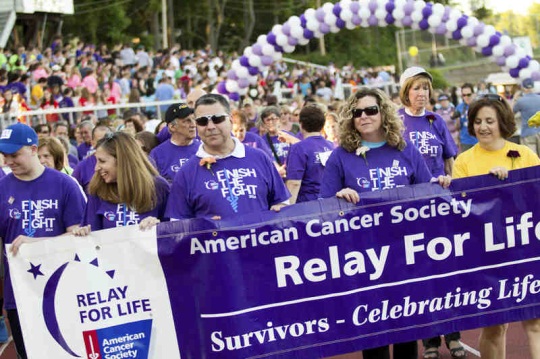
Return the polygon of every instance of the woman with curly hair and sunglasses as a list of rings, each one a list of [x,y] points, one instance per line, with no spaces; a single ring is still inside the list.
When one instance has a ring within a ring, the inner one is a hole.
[[[507,140],[517,130],[513,112],[507,101],[497,94],[488,94],[480,97],[470,105],[468,113],[468,132],[478,139],[478,143],[458,156],[454,165],[453,177],[458,178],[488,174],[492,174],[501,180],[508,178],[510,170],[540,165],[540,159],[533,151],[526,146],[513,143]],[[479,347],[482,358],[502,359],[506,358],[506,342],[505,338],[508,324],[502,324],[483,328],[480,336]],[[532,319],[521,322],[527,334],[529,344],[530,358],[536,359],[540,358],[540,319]]]
[[[95,155],[96,160],[95,171],[88,188],[89,196],[82,225],[74,234],[79,235],[88,235],[90,231],[137,224],[143,229],[149,228],[161,220],[165,219],[164,212],[170,189],[169,185],[158,173],[133,136],[122,132],[109,133],[97,143]]]
[[[325,198],[336,196],[354,204],[358,203],[362,192],[379,191],[419,183],[431,182],[432,177],[418,149],[403,138],[403,125],[399,117],[395,106],[385,93],[378,89],[361,88],[348,99],[341,112],[340,137],[340,146],[334,150],[327,161],[322,180],[320,197]],[[407,359],[417,359],[417,342],[413,341],[404,343],[394,344],[394,358]],[[390,358],[389,345],[363,351],[363,359]],[[446,188],[450,182],[449,176],[440,176],[437,181]]]

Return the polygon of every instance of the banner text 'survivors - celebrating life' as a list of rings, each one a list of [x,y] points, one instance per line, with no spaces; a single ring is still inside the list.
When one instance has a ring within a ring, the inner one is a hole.
[[[538,268],[540,241],[540,211],[537,200],[540,194],[540,167],[511,171],[509,180],[500,181],[489,175],[455,180],[447,191],[435,184],[426,184],[362,195],[360,207],[333,199],[310,202],[285,208],[281,213],[262,213],[230,221],[190,220],[159,224],[157,231],[143,232],[131,227],[95,232],[88,238],[58,237],[22,247],[20,254],[10,260],[14,287],[29,355],[63,358],[82,357],[107,358],[261,358],[322,357],[449,332],[539,317],[540,274]]]

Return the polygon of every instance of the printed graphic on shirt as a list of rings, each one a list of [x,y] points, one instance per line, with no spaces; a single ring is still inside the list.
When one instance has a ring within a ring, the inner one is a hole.
[[[236,168],[238,169],[227,170],[229,169],[220,170],[215,172],[215,180],[205,182],[205,187],[210,190],[219,190],[223,198],[227,200],[235,213],[238,212],[238,201],[240,197],[245,196],[251,199],[257,199],[257,185],[245,183],[245,178],[257,178],[257,174],[254,168]]]
[[[361,188],[365,189],[369,188],[373,191],[383,190],[405,186],[402,184],[396,184],[396,178],[404,176],[404,177],[408,177],[408,171],[406,166],[399,166],[399,161],[395,160],[394,161],[391,167],[384,167],[370,168],[368,171],[369,175],[369,179],[363,177],[357,178],[357,185]],[[403,181],[397,181],[401,183]]]
[[[329,157],[332,152],[332,150],[326,147],[324,147],[323,151],[319,152],[315,152],[315,159],[314,163],[317,164],[321,164],[324,166]]]
[[[422,155],[427,155],[431,157],[437,157],[438,151],[438,146],[432,145],[432,141],[437,139],[433,133],[425,131],[419,132],[421,131],[411,131],[409,134],[410,140],[414,145],[419,150]]]
[[[33,237],[37,229],[44,230],[51,233],[54,229],[56,218],[50,217],[47,216],[47,210],[58,211],[58,200],[44,199],[42,200],[23,200],[21,203],[21,209],[15,208],[10,208],[9,213],[10,217],[21,221],[21,226],[27,236]]]
[[[131,225],[138,224],[140,220],[140,217],[138,213],[130,209],[124,204],[117,204],[116,212],[110,211],[104,212],[104,217],[107,221],[116,223],[116,227],[123,226],[127,226]]]
[[[180,158],[178,164],[175,164],[171,165],[171,171],[175,173],[179,171],[184,164],[190,159],[188,158]]]

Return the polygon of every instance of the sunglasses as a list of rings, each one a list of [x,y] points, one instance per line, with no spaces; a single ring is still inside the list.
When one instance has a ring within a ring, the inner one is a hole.
[[[210,119],[214,125],[224,122],[227,118],[229,116],[225,114],[221,114],[219,115],[214,115],[202,116],[195,119],[196,124],[199,126],[207,126],[209,122]]]
[[[368,116],[373,116],[379,113],[379,109],[378,106],[368,106],[370,107],[362,108],[357,108],[352,111],[353,118],[357,118],[362,116],[363,112],[364,113]]]
[[[462,94],[462,97],[470,97],[474,94],[470,93],[466,93],[468,94]]]

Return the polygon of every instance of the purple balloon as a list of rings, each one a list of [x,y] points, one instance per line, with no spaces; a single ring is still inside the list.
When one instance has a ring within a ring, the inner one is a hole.
[[[282,25],[282,29],[281,29],[283,33],[284,34],[288,36],[290,35],[290,31],[291,29],[289,23],[286,23]]]
[[[480,23],[474,27],[473,35],[476,36],[477,36],[483,33],[485,25],[482,23]]]
[[[514,78],[518,78],[519,76],[520,69],[518,68],[512,68],[514,69],[510,69],[509,74]]]
[[[502,66],[504,66],[506,62],[506,58],[505,56],[501,56],[496,59],[496,61],[497,65]]]
[[[355,26],[359,26],[361,24],[362,20],[357,14],[354,14],[352,17],[351,21]]]
[[[240,57],[239,61],[242,66],[247,67],[249,66],[249,62],[247,57],[244,55]]]
[[[330,31],[330,26],[325,23],[320,23],[319,26],[319,31],[324,34],[328,34]]]
[[[445,10],[443,15],[442,18],[442,23],[446,23],[448,20],[450,16],[451,10],[452,12],[452,8],[448,6],[445,6]]]
[[[504,49],[504,55],[507,57],[513,55],[515,52],[515,45],[511,44],[509,45],[507,45]]]
[[[264,55],[265,56],[261,56],[261,63],[266,66],[270,66],[273,62],[274,61],[272,56],[268,56]]]
[[[368,19],[368,22],[369,26],[377,26],[378,24],[378,20],[376,16],[375,15],[371,15]]]
[[[492,35],[491,37],[490,35],[489,46],[492,47],[499,44],[500,42],[500,35]]]
[[[248,79],[246,78],[242,78],[237,80],[238,86],[241,88],[245,88],[249,87],[250,83]]]
[[[526,57],[521,59],[520,59],[518,64],[518,68],[521,69],[527,68],[529,65],[530,60]]]
[[[401,21],[403,25],[409,27],[411,26],[413,22],[411,16],[408,15],[404,17]]]
[[[376,0],[371,0],[368,5],[369,9],[371,13],[375,13],[376,9],[377,11],[378,5],[378,4]]]
[[[429,28],[429,24],[427,20],[428,19],[422,19],[419,23],[419,28],[423,30],[427,30]]]
[[[422,14],[424,18],[427,18],[432,15],[433,11],[432,9],[432,5],[431,3],[427,3],[425,7],[422,10]]]
[[[238,76],[237,76],[235,71],[232,69],[227,72],[227,78],[231,80],[238,80]]]
[[[482,49],[482,54],[487,57],[487,56],[491,56],[493,54],[492,49],[492,47],[491,46],[487,46],[483,48]]]
[[[457,20],[457,25],[459,30],[460,29],[466,26],[467,26],[468,18],[468,16],[464,15]]]
[[[298,44],[298,40],[295,38],[291,36],[289,36],[287,40],[288,45],[292,46],[296,46]]]
[[[338,3],[336,3],[333,8],[333,14],[337,17],[339,17],[341,13],[342,9],[340,4]]]
[[[232,93],[228,95],[229,99],[233,100],[234,101],[239,101],[240,97],[238,93],[234,92],[236,93]]]
[[[387,24],[393,24],[395,23],[395,19],[390,13],[386,15],[385,20]]]
[[[308,39],[312,39],[314,37],[314,33],[308,29],[304,29],[303,34],[304,38],[310,40]]]
[[[340,18],[339,17],[336,21],[336,26],[341,29],[343,29],[346,25],[345,21],[344,21]]]
[[[532,71],[531,78],[535,81],[540,81],[540,71],[534,71],[533,73]]]
[[[358,2],[351,2],[350,5],[350,10],[354,13],[352,14],[357,14],[360,8],[360,6]]]
[[[447,30],[446,25],[445,23],[441,23],[436,29],[436,34],[440,35],[444,35],[445,34]]]
[[[220,94],[226,94],[228,93],[226,89],[225,81],[218,82],[217,89]]]
[[[462,37],[461,31],[459,30],[454,30],[456,31],[452,32],[452,38],[455,40],[460,40]]]
[[[476,37],[472,36],[474,37],[472,37],[468,39],[467,40],[467,46],[472,47],[476,46]]]
[[[258,74],[259,72],[258,68],[256,67],[248,66],[248,71],[250,75],[254,76]]]
[[[326,14],[324,9],[323,8],[319,8],[318,10],[317,8],[315,15],[316,19],[320,22],[324,22],[324,21]]]
[[[283,53],[284,51],[282,47],[278,45],[273,45],[276,52],[280,52]]]
[[[392,13],[395,8],[395,5],[393,1],[389,1],[385,6],[385,8],[388,13]]]
[[[410,15],[414,10],[414,0],[410,0],[405,4],[403,8],[404,12],[406,15]]]
[[[270,32],[267,35],[267,39],[266,39],[268,43],[272,45],[276,45],[276,35],[274,33]]]
[[[305,28],[306,26],[307,21],[304,14],[301,14],[300,16],[301,26]]]
[[[257,43],[252,46],[252,53],[256,55],[261,56],[263,55],[262,50],[262,46]]]

